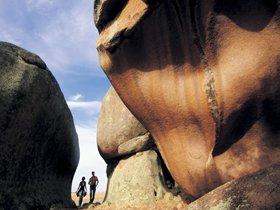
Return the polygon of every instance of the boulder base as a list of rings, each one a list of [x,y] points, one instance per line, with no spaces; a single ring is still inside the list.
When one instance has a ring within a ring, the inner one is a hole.
[[[164,196],[167,192],[164,186],[163,181],[163,173],[161,167],[160,161],[156,152],[151,150],[148,151],[140,152],[126,159],[120,160],[116,167],[113,169],[109,175],[106,197],[105,198],[105,202],[111,204],[123,205],[124,204],[134,204],[154,202],[155,201],[164,198]]]
[[[248,175],[237,180],[232,181],[221,186],[205,195],[199,199],[189,205],[188,210],[205,209],[280,209],[280,164],[277,164],[270,167],[260,171],[251,175]]]

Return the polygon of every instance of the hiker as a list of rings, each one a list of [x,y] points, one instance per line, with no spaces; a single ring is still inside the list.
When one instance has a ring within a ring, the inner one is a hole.
[[[81,207],[83,199],[83,197],[85,197],[87,193],[86,184],[85,177],[82,177],[82,181],[80,183],[78,188],[76,192],[77,197],[79,197],[79,207]]]
[[[96,175],[95,177],[95,173],[93,170],[92,175],[91,179],[90,177],[88,184],[90,185],[90,203],[93,203],[95,196],[96,186],[98,185],[99,181],[97,177]]]

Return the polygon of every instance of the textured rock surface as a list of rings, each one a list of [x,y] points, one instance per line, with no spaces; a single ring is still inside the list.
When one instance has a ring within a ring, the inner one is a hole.
[[[115,15],[105,20],[96,12],[96,18],[103,23],[100,28],[100,37],[97,43],[100,56],[100,63],[120,97],[129,109],[151,133],[155,140],[165,161],[177,183],[190,195],[198,197],[226,182],[257,171],[279,161],[280,151],[279,141],[280,109],[280,80],[279,69],[280,59],[279,0],[267,1],[261,0],[213,1],[174,0],[156,1],[133,0],[127,1],[125,5],[114,11]],[[103,6],[103,11],[109,10],[110,6],[102,5],[103,1],[96,1],[96,5]]]
[[[64,206],[72,206],[71,196],[71,184],[74,173],[78,163],[79,155],[79,150],[76,132],[74,126],[72,116],[67,106],[58,84],[44,63],[39,57],[16,46],[8,43],[0,42],[0,145],[1,149],[0,158],[0,184],[1,188],[0,193],[0,207],[6,209],[10,209],[12,205],[22,209],[48,209],[52,204],[59,203]]]
[[[161,167],[160,161],[156,152],[150,150],[148,151],[140,152],[126,159],[120,160],[116,167],[108,165],[114,169],[110,171],[107,190],[105,201],[107,203],[120,205],[127,204],[133,204],[146,203],[153,202],[159,199],[162,199],[167,192],[163,184],[163,175]]]
[[[103,100],[99,118],[98,122],[97,133],[97,141],[100,152],[104,159],[108,159],[137,152],[143,150],[147,149],[153,145],[153,141],[147,131],[135,117],[133,116],[120,99],[113,88],[110,89]]]
[[[258,209],[275,209],[275,210],[280,208],[280,164],[277,164],[253,174],[241,178],[230,182],[225,184],[205,195],[189,205],[187,209],[189,210],[204,209]]]
[[[142,151],[150,149],[154,147],[154,142],[148,131],[146,134],[136,137],[125,142],[118,146],[118,154],[121,155],[134,154],[140,151]]]
[[[94,13],[98,15],[95,15],[94,17],[94,21],[98,29],[98,30],[102,30],[102,28],[116,16],[119,10],[123,8],[127,1],[128,0],[120,0],[116,1],[108,0],[97,0],[95,5],[94,8]]]
[[[110,89],[103,100],[100,114],[98,122],[97,137],[99,151],[108,164],[107,167],[108,182],[106,196],[105,200],[107,204],[120,205],[132,205],[144,203],[149,203],[163,198],[166,193],[172,195],[165,190],[164,179],[170,175],[169,172],[163,171],[162,167],[166,167],[161,164],[161,159],[155,151],[151,150],[152,148],[157,149],[150,134],[130,112],[123,103],[113,88]],[[162,173],[168,173],[168,175]]]

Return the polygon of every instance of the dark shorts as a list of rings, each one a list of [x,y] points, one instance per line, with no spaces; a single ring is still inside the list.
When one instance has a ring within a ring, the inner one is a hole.
[[[82,189],[81,191],[81,189],[77,192],[77,196],[84,196],[82,197],[86,196],[86,191]]]
[[[91,191],[96,190],[96,185],[91,185],[90,188],[90,190],[93,190]]]

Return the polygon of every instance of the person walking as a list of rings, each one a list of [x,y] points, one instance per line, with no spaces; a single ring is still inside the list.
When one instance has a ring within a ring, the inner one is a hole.
[[[79,207],[83,206],[82,205],[83,197],[85,197],[87,193],[87,191],[85,177],[82,177],[82,181],[79,183],[79,186],[76,192],[77,197],[79,197]]]
[[[98,178],[97,177],[96,175],[95,177],[95,172],[93,171],[92,173],[92,177],[90,178],[88,183],[90,186],[90,203],[93,203],[95,196],[96,188],[99,182]]]

